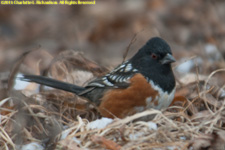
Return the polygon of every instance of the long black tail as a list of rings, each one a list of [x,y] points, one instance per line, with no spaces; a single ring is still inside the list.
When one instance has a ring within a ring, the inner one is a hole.
[[[33,82],[44,85],[58,89],[59,89],[70,92],[77,94],[78,94],[86,89],[83,87],[78,86],[73,84],[68,83],[57,80],[42,76],[34,75],[22,75],[24,76],[19,78],[23,81]]]

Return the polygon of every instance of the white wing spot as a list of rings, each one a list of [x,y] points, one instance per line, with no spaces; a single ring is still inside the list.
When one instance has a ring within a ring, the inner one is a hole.
[[[123,78],[122,76],[119,81],[120,82],[124,82],[125,80],[124,76]]]
[[[104,80],[103,83],[109,86],[113,86],[113,84],[107,80]]]
[[[116,82],[120,82],[119,81],[121,77],[122,76],[118,76],[116,79]]]
[[[133,72],[137,72],[138,70],[137,69],[133,69]]]
[[[122,68],[118,71],[123,72],[124,72],[124,68]]]
[[[119,66],[119,70],[120,69],[125,67],[125,64],[123,64]]]
[[[125,67],[125,72],[128,72],[132,70],[132,65],[131,64],[127,64],[126,69]]]
[[[130,80],[131,77],[129,76],[130,77],[126,77],[126,80]]]
[[[117,77],[117,75],[112,75],[111,74],[110,79],[114,81]]]
[[[114,77],[114,75],[111,75],[109,77],[112,81]]]

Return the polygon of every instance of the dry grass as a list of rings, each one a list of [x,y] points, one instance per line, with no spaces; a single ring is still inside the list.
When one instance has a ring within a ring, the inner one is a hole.
[[[224,69],[225,42],[225,2],[220,0],[209,1],[197,0],[185,1],[172,1],[160,0],[127,2],[126,1],[98,1],[97,6],[83,7],[42,7],[30,6],[26,10],[22,7],[0,7],[0,28],[1,32],[0,41],[0,142],[0,149],[18,149],[22,145],[33,142],[40,143],[46,149],[106,149],[155,149],[165,149],[224,150],[225,136],[224,131],[225,127],[224,123],[225,119],[224,102],[225,95],[223,90],[225,81],[224,74]],[[74,56],[71,52],[65,52],[54,58],[61,51],[67,49],[81,50],[88,56],[105,65],[113,65],[120,64],[116,60],[122,61],[122,58],[116,59],[126,50],[131,55],[151,36],[162,36],[172,47],[174,56],[178,61],[177,66],[181,64],[178,59],[187,59],[182,61],[193,61],[197,66],[183,76],[176,73],[176,66],[175,71],[177,78],[177,88],[176,97],[171,107],[164,111],[150,110],[121,120],[117,119],[110,125],[103,129],[88,129],[89,122],[100,118],[94,106],[72,94],[56,90],[46,90],[42,87],[36,92],[39,88],[34,84],[30,84],[22,91],[13,90],[15,77],[18,71],[30,74],[50,75],[54,78],[76,84],[85,85],[91,78],[104,74],[107,70],[79,55]],[[139,120],[138,118],[150,114],[157,114],[152,121],[157,124],[157,130],[150,130],[148,122]],[[15,59],[27,49],[33,49],[32,55],[25,53],[16,64]],[[214,46],[217,51],[207,54],[206,49],[209,45]],[[68,131],[68,136],[63,139],[59,137],[63,134]],[[15,66],[8,76],[10,67]],[[202,58],[202,62],[197,63],[198,58]],[[51,54],[47,52],[42,50],[48,50]]]

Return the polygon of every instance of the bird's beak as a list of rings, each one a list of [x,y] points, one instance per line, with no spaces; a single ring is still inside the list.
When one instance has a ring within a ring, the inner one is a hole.
[[[175,59],[171,54],[167,53],[167,55],[160,61],[162,65],[163,64],[168,64],[172,63],[176,61]]]

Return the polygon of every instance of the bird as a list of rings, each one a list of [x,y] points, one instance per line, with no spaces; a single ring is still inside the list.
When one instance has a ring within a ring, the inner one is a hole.
[[[48,77],[37,75],[26,75],[24,74],[21,78],[21,80],[29,82],[34,82],[43,85],[70,92],[75,94],[86,99],[92,103],[97,106],[98,111],[102,117],[113,118],[123,118],[151,108],[160,110],[168,107],[171,103],[173,101],[176,87],[175,79],[171,64],[176,61],[172,54],[171,48],[166,41],[159,37],[153,37],[148,40],[137,52],[135,55],[126,61],[125,61],[116,67],[110,72],[89,82],[85,87],[83,87],[73,84],[53,79]]]

